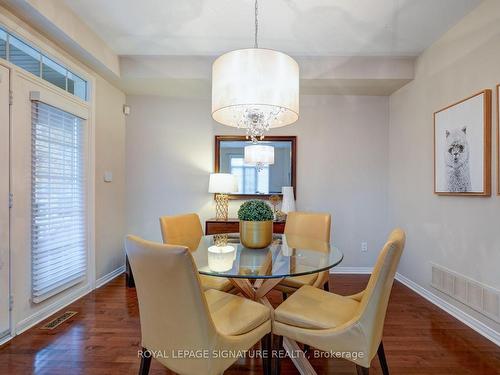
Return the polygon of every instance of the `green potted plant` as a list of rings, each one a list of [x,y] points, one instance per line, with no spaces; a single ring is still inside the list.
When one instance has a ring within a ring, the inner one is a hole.
[[[273,213],[269,205],[265,202],[261,200],[250,200],[243,203],[238,210],[238,217],[240,221],[239,225],[240,231],[240,238],[242,243],[245,247],[258,249],[267,247],[272,242],[273,222]]]

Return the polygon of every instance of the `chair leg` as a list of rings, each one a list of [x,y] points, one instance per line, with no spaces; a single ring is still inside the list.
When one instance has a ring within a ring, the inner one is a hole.
[[[281,371],[281,363],[280,356],[283,355],[283,337],[281,336],[274,335],[273,338],[273,346],[272,367],[272,374],[275,375],[280,375]]]
[[[270,333],[266,335],[261,339],[262,361],[263,371],[264,375],[271,375],[271,359],[272,353],[271,349],[272,334]]]
[[[330,291],[329,286],[329,282],[327,281],[323,286],[324,291],[330,292],[328,291]]]
[[[359,365],[356,365],[357,375],[369,375],[369,368],[366,368]]]
[[[284,302],[287,298],[287,293],[283,292],[282,293],[282,298]]]
[[[389,369],[388,367],[384,349],[383,344],[383,342],[381,341],[379,346],[377,352],[382,370],[383,375],[389,375]]]
[[[138,375],[148,375],[151,363],[152,356],[150,352],[145,348],[142,348],[142,350],[141,361]]]
[[[131,267],[129,263],[128,257],[126,255],[126,274],[125,272],[126,280],[126,287],[129,288],[135,288],[135,283]]]

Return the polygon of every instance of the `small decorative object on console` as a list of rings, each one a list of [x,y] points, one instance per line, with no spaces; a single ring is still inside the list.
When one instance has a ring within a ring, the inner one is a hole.
[[[281,201],[281,197],[278,195],[272,195],[269,199],[270,202],[273,207],[273,212],[275,221],[277,218],[277,207],[280,203]]]
[[[276,221],[281,222],[287,221],[286,220],[287,214],[280,210],[277,210],[276,213]]]
[[[282,189],[283,199],[281,207],[281,211],[285,213],[291,212],[296,210],[295,203],[294,194],[294,190],[292,186],[283,186]]]

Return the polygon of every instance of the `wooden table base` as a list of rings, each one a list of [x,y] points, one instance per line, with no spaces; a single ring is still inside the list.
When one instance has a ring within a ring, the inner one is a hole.
[[[286,337],[283,337],[283,347],[301,375],[317,375],[317,374],[306,357],[305,353],[299,346],[296,341],[290,339]]]
[[[228,278],[231,282],[245,297],[260,303],[266,306],[270,309],[272,319],[274,319],[274,309],[266,296],[276,285],[285,278],[258,279],[252,284],[249,279],[237,278]]]
[[[235,278],[230,278],[231,283],[246,297],[261,303],[269,308],[273,315],[274,309],[266,296],[283,278],[263,279],[258,279],[252,284],[249,279]],[[301,375],[315,375],[317,374],[307,359],[305,354],[296,342],[286,337],[283,337],[283,347]]]
[[[229,278],[232,284],[246,297],[253,300],[258,301],[265,298],[267,301],[266,295],[280,282],[285,278],[260,279],[256,280],[254,284],[251,283],[249,279],[239,278]]]

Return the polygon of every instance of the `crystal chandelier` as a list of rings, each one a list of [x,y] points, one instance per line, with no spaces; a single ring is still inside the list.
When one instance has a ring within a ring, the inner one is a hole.
[[[219,123],[234,127],[246,129],[246,136],[255,143],[263,139],[266,132],[271,128],[280,127],[294,123],[299,118],[299,67],[296,61],[289,56],[281,52],[258,47],[258,4],[255,0],[255,39],[254,48],[242,49],[229,52],[221,56],[213,63],[212,80],[212,117]]]

